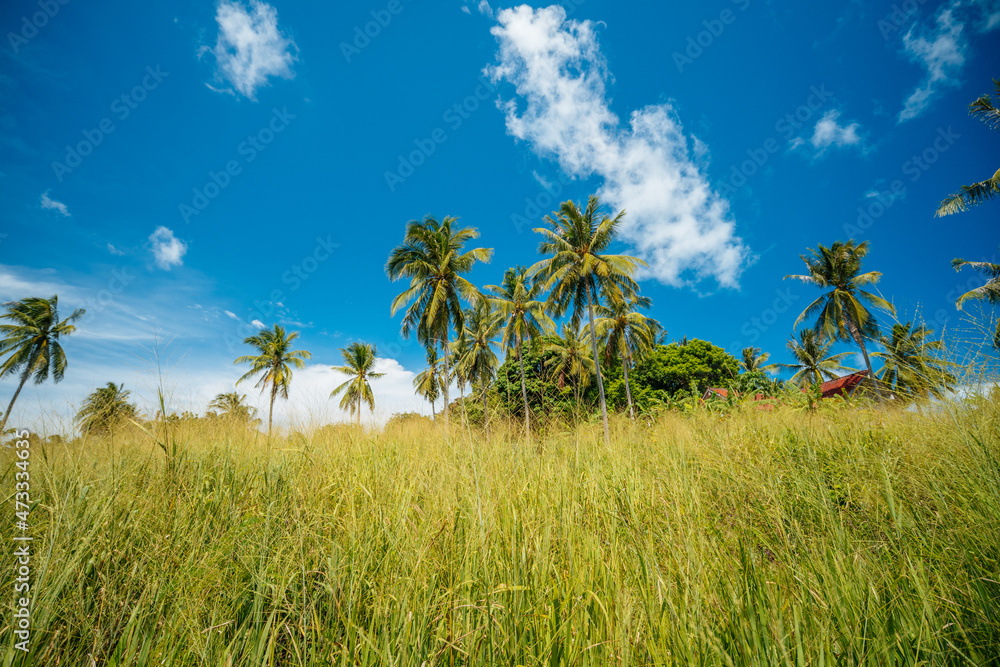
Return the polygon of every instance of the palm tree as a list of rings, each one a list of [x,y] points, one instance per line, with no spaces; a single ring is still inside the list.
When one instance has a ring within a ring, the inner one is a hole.
[[[627,401],[630,416],[634,421],[635,415],[628,372],[637,359],[642,357],[654,348],[662,328],[657,321],[638,312],[639,308],[650,308],[651,302],[650,298],[632,295],[626,298],[615,298],[610,301],[610,305],[599,306],[595,309],[600,317],[596,322],[596,331],[605,351],[605,360],[609,361],[613,358],[619,359],[622,365]]]
[[[846,373],[856,372],[857,369],[843,365],[843,359],[853,353],[845,352],[833,355],[828,354],[834,343],[827,340],[810,328],[800,331],[798,342],[794,337],[787,343],[787,347],[797,362],[793,364],[776,364],[776,366],[795,371],[790,381],[800,387],[806,388],[840,376]]]
[[[742,350],[742,358],[739,362],[740,367],[746,372],[761,372],[765,373],[778,367],[778,364],[766,364],[771,354],[762,352],[761,348],[753,347],[747,347]]]
[[[427,348],[426,356],[428,367],[414,378],[413,383],[416,393],[431,402],[432,415],[436,420],[435,402],[441,395],[441,390],[444,385],[439,367],[440,361],[436,348],[432,346]]]
[[[863,301],[896,315],[894,307],[882,298],[861,288],[878,282],[882,274],[876,271],[861,273],[861,264],[868,251],[868,241],[856,244],[852,239],[845,243],[840,241],[833,243],[829,248],[819,245],[817,250],[810,249],[812,257],[800,256],[808,268],[810,274],[785,276],[825,289],[832,288],[829,292],[820,296],[803,311],[794,323],[796,327],[808,317],[818,316],[813,330],[832,341],[844,341],[853,340],[860,348],[868,370],[868,378],[874,382],[874,374],[865,344],[865,338],[876,339],[880,334],[876,318],[865,306]]]
[[[57,384],[63,379],[67,363],[66,356],[59,342],[60,337],[72,334],[75,330],[73,323],[85,314],[84,309],[77,309],[65,320],[60,321],[58,313],[58,297],[54,295],[49,299],[33,297],[2,304],[6,310],[0,319],[9,320],[12,324],[0,324],[0,355],[9,355],[0,366],[0,378],[20,372],[20,381],[0,422],[0,434],[3,433],[17,398],[28,378],[33,376],[35,384],[40,384],[46,380],[50,373]]]
[[[461,356],[456,365],[461,368],[461,372],[474,386],[479,385],[486,431],[489,435],[487,394],[499,363],[498,357],[493,349],[502,326],[502,321],[493,310],[490,301],[483,299],[467,312],[464,330],[467,340]]]
[[[123,385],[119,385],[109,382],[106,386],[98,388],[87,397],[75,417],[81,431],[85,433],[102,432],[113,433],[116,428],[124,422],[135,418],[137,413],[136,406],[127,402],[131,392],[124,390]]]
[[[462,252],[466,243],[480,236],[475,228],[452,228],[457,219],[447,216],[440,222],[428,215],[423,221],[409,221],[403,243],[392,251],[386,265],[386,273],[391,280],[410,278],[410,286],[392,301],[391,315],[407,306],[402,325],[402,335],[406,338],[415,331],[420,342],[425,345],[439,345],[444,351],[444,375],[449,376],[448,348],[451,327],[461,328],[464,316],[461,305],[462,298],[470,303],[481,296],[474,285],[461,275],[470,271],[477,261],[488,262],[492,255],[492,249],[478,248]],[[444,400],[444,422],[448,426],[448,387],[446,382],[443,386]]]
[[[546,304],[539,299],[541,292],[541,283],[531,278],[526,267],[519,266],[505,271],[503,285],[489,285],[485,288],[492,296],[488,298],[488,303],[495,309],[503,327],[501,346],[505,351],[516,350],[520,370],[526,437],[530,441],[530,423],[523,355],[524,344],[535,339],[552,328],[553,323],[546,313]]]
[[[944,397],[945,393],[954,389],[958,381],[957,377],[950,371],[958,365],[941,358],[944,344],[939,340],[929,340],[933,331],[922,325],[914,326],[909,321],[905,324],[897,323],[893,325],[891,335],[881,337],[886,352],[874,352],[872,356],[883,360],[884,366],[878,378],[899,395],[914,398],[929,396],[940,399]]]
[[[250,406],[245,403],[246,395],[235,392],[221,393],[216,396],[208,406],[209,409],[218,411],[218,416],[235,422],[248,424],[254,422],[257,411],[255,407]]]
[[[544,363],[559,388],[563,388],[568,380],[573,383],[574,395],[574,414],[578,420],[581,393],[588,385],[595,367],[587,337],[579,326],[574,327],[568,322],[563,324],[561,335],[550,336],[543,350],[552,355]]]
[[[531,274],[540,276],[545,282],[544,289],[551,290],[547,304],[555,315],[561,316],[568,310],[572,311],[571,321],[574,326],[579,324],[582,311],[587,308],[591,334],[595,332],[595,307],[600,305],[600,299],[624,299],[637,292],[638,288],[631,276],[638,266],[645,266],[645,262],[632,256],[605,254],[617,235],[625,214],[624,210],[612,219],[601,213],[599,199],[592,195],[584,212],[572,201],[564,202],[554,217],[546,216],[545,221],[550,227],[534,229],[545,237],[539,246],[539,252],[550,257],[535,264],[530,270]],[[604,428],[605,443],[610,441],[605,394],[598,356],[598,337],[592,334],[591,339]]]
[[[949,196],[941,202],[935,214],[938,217],[965,211],[970,207],[979,205],[997,196],[1000,192],[1000,169],[998,169],[991,178],[968,186],[961,186],[960,191]],[[1000,128],[1000,111],[987,94],[980,97],[969,106],[971,116],[977,117],[994,130]],[[994,79],[995,91],[998,100],[1000,100],[1000,80]]]
[[[251,364],[251,369],[237,381],[237,385],[258,375],[260,376],[255,386],[260,388],[262,393],[270,385],[270,393],[268,423],[268,438],[270,439],[272,428],[274,402],[279,395],[287,400],[292,374],[292,368],[301,369],[305,367],[305,360],[311,358],[311,353],[304,350],[292,350],[291,343],[300,336],[298,332],[286,332],[282,326],[275,324],[273,329],[262,331],[245,339],[244,343],[252,347],[259,354],[241,356],[235,360],[233,364]]]
[[[344,396],[340,404],[341,410],[349,409],[357,414],[357,425],[361,426],[361,412],[362,402],[368,405],[369,409],[374,413],[374,397],[369,381],[384,377],[386,373],[377,373],[373,371],[376,359],[376,350],[374,345],[356,342],[340,350],[345,362],[345,366],[335,367],[331,369],[354,378],[345,382],[332,391],[330,399],[343,392]]]
[[[987,278],[987,282],[983,285],[972,290],[960,296],[956,302],[956,307],[961,311],[965,302],[971,299],[983,300],[992,305],[1000,304],[1000,264],[985,262],[976,262],[960,259],[953,259],[952,266],[958,271],[967,266],[979,272]],[[998,321],[994,336],[993,345],[1000,350],[1000,321]]]

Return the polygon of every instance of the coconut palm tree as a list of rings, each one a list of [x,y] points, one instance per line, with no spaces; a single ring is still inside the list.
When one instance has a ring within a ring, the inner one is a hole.
[[[435,403],[440,396],[444,384],[437,349],[431,345],[427,348],[426,359],[429,366],[414,378],[413,383],[416,393],[430,402],[432,410],[432,415],[436,420]]]
[[[1000,264],[985,262],[977,262],[960,259],[953,259],[952,266],[958,271],[965,267],[969,267],[981,273],[988,280],[985,284],[961,295],[956,302],[956,306],[960,311],[967,300],[983,300],[992,305],[1000,304]],[[998,321],[994,336],[993,345],[1000,350],[1000,321]]]
[[[1000,195],[1000,168],[989,179],[966,186],[961,186],[960,190],[943,200],[936,211],[935,216],[939,217],[965,211],[970,207],[979,205]],[[970,115],[978,118],[994,130],[1000,128],[1000,111],[987,93],[973,102],[969,107]],[[996,97],[1000,102],[1000,80],[994,79]]]
[[[554,216],[546,216],[545,221],[549,227],[534,229],[545,237],[539,246],[539,253],[551,256],[535,264],[530,270],[531,275],[538,275],[544,282],[543,290],[550,290],[548,306],[555,315],[560,316],[571,310],[571,321],[574,326],[579,324],[582,312],[587,309],[591,334],[595,332],[595,309],[603,299],[626,299],[639,290],[631,276],[639,266],[645,266],[645,262],[632,256],[605,254],[617,235],[625,215],[624,210],[613,218],[603,215],[598,197],[590,196],[587,207],[583,211],[572,201],[564,202]],[[604,386],[598,356],[598,336],[592,335],[591,340],[604,429],[605,443],[610,441]]]
[[[524,410],[526,439],[530,440],[530,410],[528,405],[523,355],[523,348],[525,344],[534,340],[552,328],[553,324],[546,312],[546,304],[539,299],[541,292],[541,283],[531,278],[526,267],[519,266],[505,271],[502,285],[489,285],[485,288],[490,295],[488,301],[502,323],[501,347],[509,353],[512,350],[516,351],[520,370],[522,395]]]
[[[233,364],[251,364],[251,369],[237,381],[237,385],[259,375],[258,381],[254,386],[263,392],[270,386],[268,422],[268,436],[270,440],[273,418],[273,410],[275,399],[279,396],[287,400],[293,369],[301,369],[305,367],[305,360],[311,359],[311,353],[304,350],[293,350],[291,343],[299,337],[299,332],[286,332],[282,326],[275,324],[272,330],[265,329],[253,336],[247,337],[244,342],[255,350],[258,354],[241,356],[235,360]]]
[[[563,323],[561,335],[549,336],[543,350],[551,355],[543,364],[559,388],[563,388],[567,382],[572,382],[574,393],[574,415],[578,418],[582,392],[589,384],[591,375],[595,368],[591,350],[587,340],[587,336],[579,326],[573,327],[571,323]]]
[[[209,403],[208,409],[218,411],[218,417],[241,423],[249,424],[255,421],[257,411],[255,407],[250,406],[245,403],[246,395],[235,392],[220,393]]]
[[[803,311],[795,322],[795,327],[810,317],[817,317],[813,330],[832,341],[844,341],[853,340],[859,347],[864,358],[870,379],[875,378],[864,339],[878,339],[880,333],[875,316],[865,307],[865,303],[884,309],[895,316],[895,308],[880,296],[864,290],[862,286],[875,285],[883,274],[876,271],[861,273],[861,264],[868,252],[868,241],[857,244],[852,240],[845,242],[838,241],[827,247],[819,245],[817,250],[810,249],[812,257],[800,256],[810,272],[806,275],[788,275],[785,279],[792,278],[830,291],[820,296]]]
[[[898,395],[913,398],[932,397],[940,399],[957,385],[958,379],[952,371],[957,365],[942,358],[943,346],[941,340],[930,340],[933,331],[922,325],[914,326],[909,322],[893,324],[890,336],[882,336],[885,352],[875,352],[871,355],[884,361],[884,366],[878,378]]]
[[[330,399],[341,393],[344,394],[340,404],[342,410],[350,409],[352,415],[356,410],[357,416],[357,425],[361,426],[361,414],[362,402],[368,405],[369,409],[374,413],[374,397],[369,380],[374,380],[385,376],[385,373],[373,372],[376,359],[376,349],[374,345],[356,342],[340,350],[345,364],[331,369],[352,377],[332,391]]]
[[[500,362],[493,349],[503,324],[501,320],[494,311],[489,301],[484,299],[466,312],[464,332],[468,340],[456,365],[461,368],[461,372],[472,384],[474,388],[478,384],[483,408],[484,423],[488,436],[489,428],[487,394]]]
[[[471,270],[476,262],[488,262],[492,255],[492,249],[482,248],[463,250],[466,243],[479,237],[479,231],[472,227],[455,228],[456,218],[446,217],[440,222],[428,215],[423,221],[409,221],[403,243],[392,251],[386,265],[386,273],[391,280],[410,278],[410,286],[392,301],[391,315],[406,307],[402,325],[402,334],[406,339],[415,331],[419,341],[426,346],[432,344],[440,346],[444,353],[444,375],[449,376],[448,352],[451,327],[460,329],[464,318],[461,301],[472,302],[480,297],[478,289],[462,275]],[[448,425],[448,386],[445,382],[442,387],[444,395],[444,423]]]
[[[85,433],[105,432],[112,433],[122,424],[126,421],[135,418],[137,413],[136,406],[127,402],[131,393],[123,388],[123,384],[119,386],[110,381],[106,386],[98,388],[87,397],[75,417],[77,423],[81,431]]]
[[[797,362],[793,364],[776,364],[777,367],[795,371],[790,382],[800,387],[806,388],[857,370],[857,369],[843,365],[843,360],[853,353],[845,352],[833,355],[828,355],[833,343],[811,329],[802,329],[797,340],[793,337],[786,345]]]
[[[746,372],[761,372],[765,373],[778,367],[778,364],[766,364],[771,354],[762,352],[761,348],[753,347],[747,347],[742,350],[741,359],[738,365]]]
[[[33,297],[2,304],[6,312],[0,318],[11,323],[0,324],[0,356],[9,355],[0,366],[0,378],[20,372],[20,381],[0,422],[0,434],[3,433],[17,398],[28,378],[33,377],[35,384],[41,384],[51,375],[56,384],[63,379],[67,363],[65,354],[60,344],[60,337],[72,334],[75,330],[74,322],[84,315],[84,309],[77,309],[65,320],[60,321],[58,311],[58,297],[54,295],[48,299]]]
[[[634,421],[635,415],[628,372],[630,367],[654,348],[662,330],[660,325],[657,321],[638,312],[639,308],[648,309],[652,301],[647,297],[631,295],[625,298],[612,298],[608,305],[597,306],[596,311],[599,316],[595,323],[598,337],[605,351],[605,361],[609,362],[615,358],[621,360],[629,414]]]

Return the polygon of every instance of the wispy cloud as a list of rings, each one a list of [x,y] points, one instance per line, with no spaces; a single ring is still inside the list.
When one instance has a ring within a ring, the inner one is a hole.
[[[502,103],[509,134],[529,143],[540,156],[556,159],[562,170],[574,178],[601,177],[604,183],[597,194],[615,209],[628,209],[623,236],[650,265],[651,274],[662,283],[677,286],[713,276],[722,286],[735,287],[750,253],[736,234],[727,201],[711,189],[708,179],[691,156],[689,140],[671,104],[652,105],[633,112],[627,128],[611,110],[605,92],[609,75],[592,22],[568,20],[565,10],[557,5],[537,10],[522,6],[500,11],[492,32],[499,41],[498,63],[487,71],[495,79],[513,83],[524,107],[513,100]]]
[[[41,196],[40,202],[43,209],[48,209],[57,211],[62,215],[69,218],[71,215],[68,210],[68,208],[64,203],[50,198],[47,190]]]
[[[164,270],[170,270],[175,266],[182,266],[183,258],[187,251],[187,244],[176,238],[172,230],[161,225],[150,235],[149,239],[156,264]]]
[[[219,77],[229,82],[237,92],[254,101],[257,89],[266,84],[269,77],[278,76],[289,79],[294,77],[292,65],[296,59],[296,47],[293,41],[282,33],[278,25],[277,11],[274,7],[258,0],[253,0],[248,7],[240,1],[221,0],[217,7],[216,18],[219,28],[219,34],[213,52],[217,63]]]
[[[117,256],[124,256],[125,252],[119,249],[109,242],[107,245],[107,249],[110,254]]]
[[[839,125],[840,111],[832,110],[824,114],[816,124],[810,142],[814,149],[821,153],[832,146],[840,147],[855,146],[861,144],[862,139],[858,132],[860,125],[856,122],[846,125]]]
[[[921,64],[926,70],[926,77],[923,83],[914,90],[906,100],[898,119],[901,123],[914,118],[924,111],[941,86],[957,84],[957,76],[966,60],[967,41],[963,33],[965,27],[964,23],[957,21],[951,9],[944,9],[938,16],[934,27],[927,31],[918,31],[917,27],[912,28],[903,38],[904,50],[910,59]]]

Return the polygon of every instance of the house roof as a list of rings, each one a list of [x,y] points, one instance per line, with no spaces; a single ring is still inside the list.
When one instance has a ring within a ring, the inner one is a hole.
[[[845,395],[850,396],[857,388],[867,378],[868,374],[867,370],[864,370],[825,382],[819,387],[823,398],[828,398]]]

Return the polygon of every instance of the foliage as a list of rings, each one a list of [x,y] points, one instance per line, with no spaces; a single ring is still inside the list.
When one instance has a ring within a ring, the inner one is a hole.
[[[982,300],[991,305],[1000,304],[1000,264],[985,262],[976,262],[956,258],[952,262],[953,267],[958,271],[965,267],[969,267],[982,274],[988,280],[985,284],[961,295],[956,302],[956,306],[960,311],[968,300]],[[1000,322],[998,322],[993,339],[993,346],[1000,350]]]
[[[34,384],[41,384],[51,375],[56,384],[63,379],[67,363],[66,357],[60,343],[60,338],[75,332],[74,322],[85,314],[84,309],[77,309],[65,320],[60,321],[58,311],[58,296],[54,295],[48,299],[33,297],[3,304],[5,311],[0,319],[9,321],[0,325],[0,356],[9,355],[0,366],[0,379],[21,372],[20,381],[0,422],[0,433],[3,433],[18,395],[29,377],[33,376]]]
[[[213,416],[251,425],[258,421],[256,418],[257,412],[256,408],[245,403],[246,395],[235,392],[219,393],[208,406],[209,410],[218,412],[209,412],[207,416]]]
[[[960,190],[944,199],[936,211],[935,216],[939,217],[965,211],[970,207],[978,206],[1000,195],[1000,168],[989,179],[966,186],[961,186]],[[993,130],[1000,129],[1000,111],[994,103],[989,94],[981,96],[969,106],[970,115],[978,118]],[[994,78],[995,96],[1000,102],[1000,80]]]
[[[792,364],[780,364],[776,366],[795,371],[789,382],[803,388],[810,387],[846,374],[856,372],[857,369],[846,366],[841,362],[852,353],[846,352],[829,355],[833,343],[811,329],[800,330],[798,341],[794,337],[786,343],[796,362]]]
[[[345,366],[333,367],[335,371],[354,377],[332,390],[331,399],[341,393],[345,394],[340,403],[341,410],[348,410],[357,415],[357,422],[360,426],[362,403],[366,404],[370,410],[374,411],[374,397],[371,386],[370,381],[384,377],[385,373],[378,373],[373,371],[377,354],[374,345],[356,342],[340,350],[345,363]]]
[[[877,352],[872,355],[884,361],[884,367],[879,374],[878,378],[898,395],[907,398],[923,398],[928,396],[940,399],[957,386],[958,380],[954,373],[957,365],[943,358],[943,346],[940,340],[930,340],[933,331],[922,325],[914,326],[909,321],[905,324],[895,323],[889,336],[883,336],[882,342],[886,352]]]
[[[85,400],[74,418],[81,431],[89,434],[106,432],[111,433],[137,417],[137,409],[135,405],[128,402],[130,392],[119,385],[109,382],[106,386],[96,389]]]
[[[710,387],[724,386],[737,377],[740,366],[736,358],[708,342],[694,339],[684,344],[659,345],[648,357],[636,364],[634,375],[637,383],[661,393],[661,398],[679,398],[684,395],[694,393],[699,395]]]
[[[268,422],[268,433],[271,433],[274,401],[279,396],[287,400],[293,372],[292,368],[301,369],[305,367],[305,360],[311,358],[311,353],[303,350],[292,350],[292,342],[299,337],[299,332],[286,332],[282,326],[275,324],[272,330],[264,330],[253,336],[247,337],[244,342],[256,351],[257,355],[245,355],[235,359],[234,364],[250,364],[251,368],[237,381],[237,385],[259,375],[255,388],[260,388],[262,393],[270,386]]]

